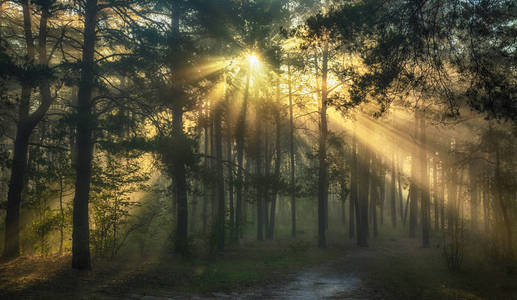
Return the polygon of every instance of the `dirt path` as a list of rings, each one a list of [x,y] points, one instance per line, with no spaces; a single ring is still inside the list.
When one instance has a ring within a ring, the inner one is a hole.
[[[341,258],[315,267],[308,268],[297,273],[291,274],[285,282],[264,287],[240,293],[229,294],[215,294],[213,298],[244,299],[291,299],[295,300],[324,299],[385,299],[380,292],[368,286],[369,271],[374,263],[373,257],[378,256],[383,249],[364,249],[354,248],[347,250]]]
[[[364,249],[361,251],[352,251],[346,254],[340,259],[314,267],[309,268],[287,276],[286,280],[273,284],[232,293],[214,292],[209,295],[164,295],[160,297],[152,296],[131,295],[132,299],[152,300],[175,299],[196,299],[200,300],[213,299],[248,299],[252,300],[265,299],[291,299],[295,300],[324,299],[384,299],[381,293],[369,287],[364,279],[368,276],[368,272],[364,271],[366,266],[365,264],[369,264],[369,257],[379,250],[369,251]]]
[[[268,286],[257,289],[253,289],[236,293],[225,293],[215,292],[207,296],[178,295],[154,296],[149,296],[131,295],[131,299],[153,300],[176,299],[196,299],[200,300],[213,299],[248,299],[252,300],[265,299],[294,299],[298,300],[323,299],[383,299],[379,294],[364,286],[363,282],[356,276],[352,274],[338,274],[332,270],[325,268],[317,268],[319,269],[307,270],[296,274],[293,279],[281,285]]]
[[[350,270],[346,270],[345,260],[340,260],[305,270],[293,275],[288,281],[280,285],[267,287],[242,295],[241,299],[297,299],[301,300],[310,299],[383,299],[371,289],[367,287],[365,281],[362,280],[359,274]]]

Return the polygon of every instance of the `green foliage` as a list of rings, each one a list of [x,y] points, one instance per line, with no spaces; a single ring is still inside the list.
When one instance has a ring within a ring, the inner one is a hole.
[[[170,227],[171,218],[167,213],[170,209],[170,201],[166,191],[161,191],[158,187],[154,186],[147,194],[140,199],[141,206],[135,207],[135,212],[128,221],[129,225],[128,233],[129,231],[129,239],[135,242],[141,257],[145,257],[153,248],[157,248],[157,242],[163,240],[163,236],[168,236],[167,228]]]
[[[141,169],[138,160],[122,159],[109,155],[101,157],[97,157],[95,161],[94,175],[92,179],[92,185],[91,206],[93,227],[91,231],[91,243],[95,253],[100,256],[115,256],[125,240],[124,235],[130,229],[126,226],[132,210],[139,204],[130,198],[133,192],[140,191],[145,188],[145,184],[149,178],[149,174]]]
[[[39,214],[36,218],[34,218],[29,226],[29,231],[28,238],[27,242],[34,245],[34,250],[39,251],[42,256],[46,256],[51,253],[52,247],[48,239],[49,235],[56,230],[61,226],[61,216],[58,210],[52,210],[46,206]]]

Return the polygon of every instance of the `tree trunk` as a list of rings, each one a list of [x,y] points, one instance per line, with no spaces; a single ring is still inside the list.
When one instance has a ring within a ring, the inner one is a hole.
[[[236,180],[236,230],[237,234],[235,235],[236,239],[236,242],[238,242],[238,238],[242,235],[243,215],[243,185],[244,183],[243,176],[244,141],[246,121],[247,105],[249,94],[251,75],[251,68],[249,68],[246,78],[246,84],[244,97],[243,102],[237,123],[236,132],[235,131],[236,139],[237,165],[238,165]]]
[[[377,211],[378,197],[379,193],[377,188],[378,188],[379,179],[378,174],[378,165],[379,163],[377,159],[379,157],[375,155],[372,158],[370,175],[369,178],[370,182],[369,195],[369,214],[370,216],[369,221],[371,222],[368,224],[372,226],[373,236],[377,238],[378,232],[378,224]]]
[[[421,220],[422,226],[422,247],[426,248],[430,246],[430,206],[429,185],[428,166],[427,162],[426,139],[426,129],[425,116],[422,115],[420,119],[420,138],[421,142],[420,153],[420,165],[421,199]]]
[[[380,211],[380,224],[383,225],[384,223],[384,206],[386,195],[386,175],[382,167],[383,161],[381,161],[380,170],[380,180],[379,185],[380,193],[379,191]]]
[[[439,205],[438,192],[437,187],[438,189],[437,179],[438,157],[436,154],[433,158],[433,190],[432,188],[433,194],[434,215],[434,230],[437,232],[439,229]]]
[[[184,159],[182,157],[178,157],[173,164],[173,177],[175,197],[174,197],[177,202],[177,213],[174,252],[181,255],[187,255],[189,250],[188,247],[188,204],[186,174],[186,168]],[[173,105],[173,138],[179,143],[187,143],[183,130],[183,109],[181,104]]]
[[[203,188],[204,196],[203,194],[202,223],[202,232],[206,234],[207,228],[208,211],[209,197],[209,189],[210,191],[209,185],[206,181],[205,184]],[[205,157],[204,161],[205,171],[208,171],[209,167],[209,139],[208,126],[205,125],[204,130],[204,151]],[[208,109],[207,111],[207,116],[208,114]]]
[[[346,205],[346,198],[347,196],[346,185],[343,181],[339,184],[340,188],[340,193],[341,211],[341,217],[342,223],[344,226],[346,231],[346,213],[345,209]]]
[[[369,221],[368,222],[369,200],[370,176],[370,157],[369,150],[366,145],[361,145],[362,152],[359,171],[359,190],[358,209],[355,210],[359,212],[356,215],[358,220],[357,227],[357,242],[359,246],[364,247],[368,247]]]
[[[454,165],[454,153],[455,149],[451,148],[449,153],[448,166],[449,171],[447,183],[447,191],[448,195],[447,200],[447,221],[448,227],[451,231],[457,224],[458,216],[457,197],[457,185],[456,181],[457,175],[456,168]],[[448,143],[451,145],[451,142]]]
[[[216,192],[216,220],[215,225],[217,244],[217,249],[220,251],[224,250],[225,242],[225,215],[226,217],[225,203],[224,173],[222,157],[223,153],[222,146],[222,134],[221,130],[222,116],[222,110],[221,103],[218,103],[215,108],[214,117],[215,150],[216,158],[216,184],[215,188]]]
[[[392,154],[391,174],[391,178],[390,185],[391,183],[390,192],[390,209],[392,228],[396,228],[397,224],[396,201],[396,189],[395,180],[397,176],[396,177],[395,161],[395,157],[394,150]]]
[[[471,161],[469,167],[469,172],[470,194],[470,201],[471,199],[470,207],[471,229],[474,233],[478,231],[478,206],[479,201],[478,196],[478,172],[477,168],[476,161]]]
[[[323,52],[322,65],[322,88],[320,114],[320,126],[319,149],[318,153],[319,163],[318,190],[318,247],[322,248],[326,248],[326,228],[328,212],[326,211],[328,200],[328,179],[327,150],[327,132],[328,134],[327,125],[327,94],[328,58],[329,46],[327,41],[325,41]]]
[[[216,225],[217,219],[217,206],[218,208],[217,200],[218,194],[217,182],[218,178],[213,178],[213,180],[210,191],[210,201],[211,211],[210,218],[212,226]],[[213,118],[210,123],[209,134],[210,132],[210,151],[212,155],[216,155],[216,143],[215,126]],[[210,172],[215,172],[217,175],[217,158],[211,161],[210,166]],[[213,230],[217,231],[217,227],[212,227],[212,231]],[[213,110],[216,110],[215,106]]]
[[[512,228],[513,226],[511,218],[511,212],[508,207],[510,206],[505,200],[505,196],[502,189],[499,185],[494,194],[497,201],[498,206],[501,213],[501,219],[499,222],[503,225],[504,237],[504,255],[506,259],[513,259],[513,241]],[[495,170],[495,178],[496,186],[503,181],[501,173],[500,151],[499,146],[496,141],[495,150],[496,161]],[[506,195],[506,197],[511,197],[511,195]]]
[[[21,199],[21,195],[24,184],[24,176],[27,165],[27,156],[29,137],[30,133],[25,127],[25,123],[19,123],[17,129],[17,134],[14,146],[14,153],[11,171],[11,175],[8,193],[7,212],[5,221],[6,227],[5,236],[4,257],[16,257],[20,255],[19,242],[19,215]]]
[[[34,83],[28,78],[21,82],[22,88],[19,110],[16,138],[14,144],[14,148],[13,161],[11,167],[11,176],[9,186],[7,204],[4,256],[9,257],[15,257],[19,255],[19,219],[21,199],[27,163],[27,155],[29,139],[35,127],[41,120],[48,110],[53,100],[50,94],[50,90],[49,83],[47,78],[42,78],[39,85],[40,91],[41,103],[34,113],[29,114],[31,94]],[[34,40],[32,32],[30,0],[22,1],[24,25],[24,35],[26,44],[27,56],[26,64],[31,64],[35,63],[35,53]],[[39,35],[39,52],[40,56],[39,65],[43,67],[48,67],[46,50],[47,36],[47,25],[49,16],[49,12],[44,8],[41,13]]]
[[[439,198],[440,219],[440,227],[443,232],[445,228],[445,218],[446,220],[445,213],[445,177],[446,179],[445,167],[442,159],[440,162],[440,171],[441,169],[440,176],[440,189],[438,198]]]
[[[290,168],[290,185],[291,209],[291,236],[296,237],[296,203],[295,190],[296,192],[295,183],[295,164],[294,141],[294,125],[293,106],[293,102],[291,72],[291,64],[289,54],[287,58],[288,62],[287,69],[288,67],[288,87],[289,109],[289,146]]]
[[[404,216],[404,205],[403,200],[404,202],[403,192],[401,184],[401,160],[399,155],[397,155],[397,184],[399,203],[399,207],[400,221],[403,226],[405,225]]]
[[[402,223],[403,221],[403,226],[405,226],[407,221],[408,209],[410,205],[410,196],[412,195],[411,190],[411,186],[410,188],[407,195],[405,209],[404,208],[403,218]]]
[[[376,177],[370,179],[372,180],[370,191],[371,189],[370,196],[371,214],[372,218],[373,228],[373,236],[376,237],[378,236],[378,227],[377,208],[377,204],[379,197],[379,192],[377,188],[378,183],[377,176],[373,175]],[[375,169],[371,171],[375,172]]]
[[[189,231],[190,233],[194,233],[196,228],[197,214],[198,200],[198,196],[197,192],[193,187],[193,191],[191,193],[191,206],[189,216]],[[198,181],[191,182],[194,187],[198,185]]]
[[[355,127],[355,123],[354,125],[353,138],[353,142],[351,166],[351,171],[350,178],[351,176],[350,185],[351,185],[350,190],[349,215],[349,237],[350,239],[354,238],[356,228],[355,227],[356,221],[359,225],[359,214],[355,213],[358,211],[358,173],[357,162],[358,164],[357,157],[357,145]]]
[[[275,136],[275,155],[274,178],[275,180],[273,184],[272,198],[270,215],[270,219],[269,238],[273,239],[274,235],[274,231],[276,218],[276,207],[278,196],[279,185],[280,175],[280,169],[282,161],[281,144],[281,124],[280,113],[277,113],[275,123],[276,127]],[[280,97],[280,88],[278,83],[277,85],[277,102],[279,105]]]
[[[483,210],[484,214],[483,219],[484,217],[484,230],[486,235],[488,235],[490,230],[490,214],[489,216],[490,208],[490,182],[488,172],[485,167],[483,182],[483,204],[484,208]]]
[[[64,176],[60,175],[59,182],[59,201],[60,221],[60,237],[59,252],[60,256],[63,252],[64,233],[65,219],[63,204],[63,194],[64,190],[63,183],[63,177]]]
[[[264,237],[263,231],[264,223],[264,189],[263,184],[258,183],[257,188],[257,201],[256,205],[257,207],[257,240],[262,241]],[[262,172],[262,159],[261,154],[262,152],[261,145],[262,125],[261,127],[262,122],[258,116],[257,112],[256,125],[256,145],[257,149],[256,162],[256,175],[259,182],[263,181],[264,179]]]
[[[417,154],[413,152],[411,163],[411,185],[410,189],[411,197],[410,195],[409,222],[409,238],[416,238],[417,217],[418,209],[418,194],[419,196],[418,179],[419,174],[418,165],[418,161]],[[414,138],[416,142],[418,139],[418,121],[419,119],[418,112],[415,111],[415,117],[414,124],[415,122],[414,134]]]
[[[78,96],[77,135],[77,155],[76,172],[75,195],[73,203],[72,267],[76,269],[91,269],[89,242],[89,214],[88,209],[91,175],[91,165],[93,157],[92,128],[93,130],[92,103],[91,99],[93,87],[94,73],[94,59],[96,35],[96,27],[98,7],[97,6],[97,0],[87,0],[85,10],[84,38],[82,56],[82,65]]]
[[[271,161],[269,147],[269,126],[268,122],[265,122],[264,137],[264,178],[262,186],[263,192],[263,203],[262,212],[264,220],[264,224],[265,238],[269,240],[269,228],[270,224],[269,215],[269,206],[271,203],[271,198],[272,196],[270,182],[270,171]]]
[[[229,209],[229,213],[230,213],[229,217],[230,233],[230,241],[235,241],[236,237],[235,224],[235,214],[234,199],[233,168],[233,164],[232,143],[233,143],[231,139],[229,139],[227,145],[227,152],[228,166],[227,170],[228,182]]]
[[[246,175],[243,179],[243,188],[242,207],[241,211],[242,215],[242,223],[243,225],[248,223],[249,217],[249,185],[251,170],[252,166],[248,154],[245,159],[244,170],[246,170]],[[241,228],[243,229],[238,231],[239,237],[242,238],[244,237],[244,228]]]
[[[456,179],[457,173],[453,161],[453,154],[450,154],[449,157],[449,180],[447,180],[447,224],[449,228],[455,228],[457,221],[458,208],[456,203],[457,201],[457,192]]]

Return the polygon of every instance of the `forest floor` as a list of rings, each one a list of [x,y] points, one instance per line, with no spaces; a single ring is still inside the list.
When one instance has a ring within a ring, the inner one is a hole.
[[[150,257],[146,259],[128,258],[111,261],[96,261],[93,271],[87,272],[74,271],[70,269],[70,256],[47,258],[24,257],[8,262],[0,262],[0,299],[219,299],[223,298],[232,299],[517,299],[517,277],[475,258],[466,257],[462,271],[455,273],[448,272],[439,248],[421,248],[417,240],[388,236],[370,241],[370,248],[359,248],[351,241],[331,241],[328,248],[323,250],[312,247],[313,243],[287,240],[257,242],[248,241],[229,249],[215,258],[199,258],[188,261],[169,256]]]

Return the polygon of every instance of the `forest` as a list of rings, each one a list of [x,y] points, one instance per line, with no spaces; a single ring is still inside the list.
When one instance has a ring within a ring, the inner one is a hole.
[[[15,0],[0,0],[0,299],[517,299],[517,1],[511,0]]]

